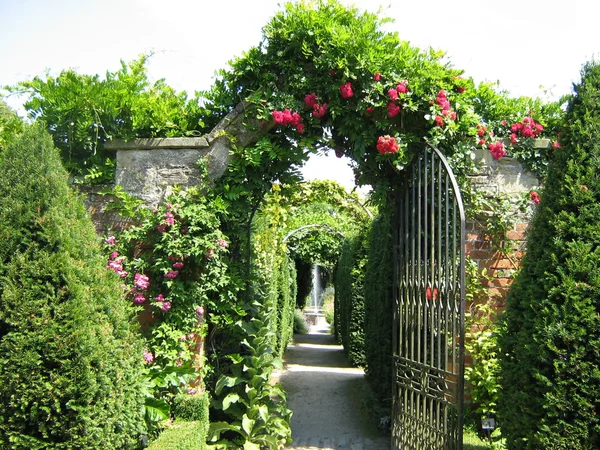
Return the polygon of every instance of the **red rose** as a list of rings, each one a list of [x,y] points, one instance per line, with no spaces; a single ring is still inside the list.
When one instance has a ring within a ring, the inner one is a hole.
[[[541,199],[541,198],[537,192],[533,191],[530,192],[530,197],[531,199],[536,205],[540,203]]]
[[[304,133],[305,129],[305,125],[301,123],[299,123],[296,127],[297,132],[301,134]]]
[[[397,85],[396,89],[398,92],[399,93],[405,94],[408,90],[407,85],[408,84],[407,80],[403,80]]]
[[[521,131],[521,133],[524,137],[529,138],[527,137],[532,137],[533,133],[533,131],[531,127],[530,126],[525,126]]]
[[[561,148],[560,143],[558,141],[554,141],[552,145],[552,147],[558,149],[556,148]]]
[[[401,110],[400,106],[399,106],[392,102],[389,102],[388,107],[388,117],[393,117],[399,114]]]
[[[450,115],[453,121],[454,119],[454,122],[457,118],[457,113],[453,111]]]
[[[398,99],[398,91],[395,89],[389,89],[388,91],[388,95],[391,100],[395,100]]]
[[[291,114],[291,119],[290,123],[295,126],[296,126],[301,123],[301,116],[296,112],[295,112]]]
[[[381,77],[381,74],[380,73],[376,73],[374,76],[374,80],[376,81],[380,81]]]
[[[374,111],[372,107],[367,107],[366,109],[366,113],[369,114],[370,114]]]
[[[280,111],[272,111],[272,115],[274,120],[276,124],[283,124],[283,113]]]
[[[510,136],[511,142],[512,144],[516,144],[517,140],[517,135],[514,133],[513,132]]]
[[[483,145],[481,146],[485,145],[485,141],[484,139],[480,139],[479,141],[479,145]]]
[[[391,153],[395,153],[399,150],[398,144],[395,138],[388,135],[383,136],[379,136],[376,148],[382,154]]]
[[[315,93],[311,93],[306,95],[304,100],[306,105],[310,108],[312,108],[316,103],[317,105],[317,97]]]
[[[313,106],[313,110],[312,115],[319,118],[324,116],[327,110],[327,105],[325,102],[324,104],[320,106],[321,105],[316,104]]]
[[[484,136],[487,129],[487,127],[483,125],[478,125],[478,128],[477,135],[481,137]]]
[[[503,157],[506,153],[504,146],[502,142],[498,141],[498,142],[487,145],[493,158],[497,160]]]
[[[434,119],[436,126],[441,127],[443,126],[445,122],[444,121],[442,116],[436,115],[435,119]]]
[[[354,93],[353,94],[352,86],[351,82],[348,82],[343,85],[340,86],[340,90],[342,97],[346,99],[349,98],[353,97]]]

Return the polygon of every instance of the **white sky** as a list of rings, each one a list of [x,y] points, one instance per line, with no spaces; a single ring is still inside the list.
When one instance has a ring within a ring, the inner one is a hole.
[[[118,69],[120,59],[131,60],[139,54],[153,50],[155,54],[148,65],[151,80],[163,78],[176,89],[190,92],[209,88],[215,70],[226,67],[226,63],[260,41],[261,29],[280,8],[278,0],[0,0],[0,86],[41,75],[47,69],[55,75],[63,69],[74,68],[83,73],[93,74]],[[395,23],[388,26],[390,31],[398,31],[401,38],[421,48],[432,47],[443,50],[456,68],[463,69],[477,81],[498,81],[515,95],[558,97],[570,92],[572,83],[578,81],[581,65],[600,53],[600,3],[596,0],[453,0],[365,0],[341,1],[375,12],[381,4],[385,16],[395,18]],[[349,185],[352,177],[344,162],[332,157],[309,161],[304,170],[307,178],[332,178]],[[7,99],[11,107],[19,106],[17,99]]]

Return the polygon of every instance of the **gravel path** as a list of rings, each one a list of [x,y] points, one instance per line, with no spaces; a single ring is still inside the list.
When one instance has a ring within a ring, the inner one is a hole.
[[[383,436],[368,423],[362,404],[366,383],[362,369],[350,367],[340,345],[336,345],[335,341],[326,328],[312,327],[310,334],[294,336],[294,344],[288,346],[285,358],[286,362],[284,370],[280,375],[280,381],[288,395],[288,406],[293,412],[291,423],[293,443],[286,448],[300,450],[326,449],[333,450],[390,450],[389,438]]]

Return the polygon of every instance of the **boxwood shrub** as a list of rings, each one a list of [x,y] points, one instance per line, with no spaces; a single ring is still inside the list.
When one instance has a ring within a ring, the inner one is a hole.
[[[32,126],[0,153],[0,246],[0,448],[21,449],[125,449],[138,447],[143,425],[143,398],[141,394],[142,350],[138,334],[132,330],[130,308],[121,298],[122,288],[115,274],[106,270],[106,258],[102,256],[97,237],[81,200],[68,186],[68,175],[61,165],[59,155],[50,138],[39,126]]]
[[[505,328],[500,337],[502,377],[502,387],[499,408],[502,432],[507,438],[509,449],[600,449],[600,122],[600,65],[594,62],[584,65],[582,79],[569,103],[559,148],[555,149],[549,166],[548,177],[529,231],[526,255],[522,262],[522,268],[509,294],[504,318]]]

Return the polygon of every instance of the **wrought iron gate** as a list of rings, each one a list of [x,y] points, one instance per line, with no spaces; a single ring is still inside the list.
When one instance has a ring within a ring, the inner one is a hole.
[[[394,383],[392,443],[394,449],[434,450],[462,450],[464,376],[465,224],[464,208],[456,180],[444,156],[434,146],[428,146],[415,159],[407,169],[407,178],[397,199],[396,212],[394,256],[395,265],[394,334]]]

